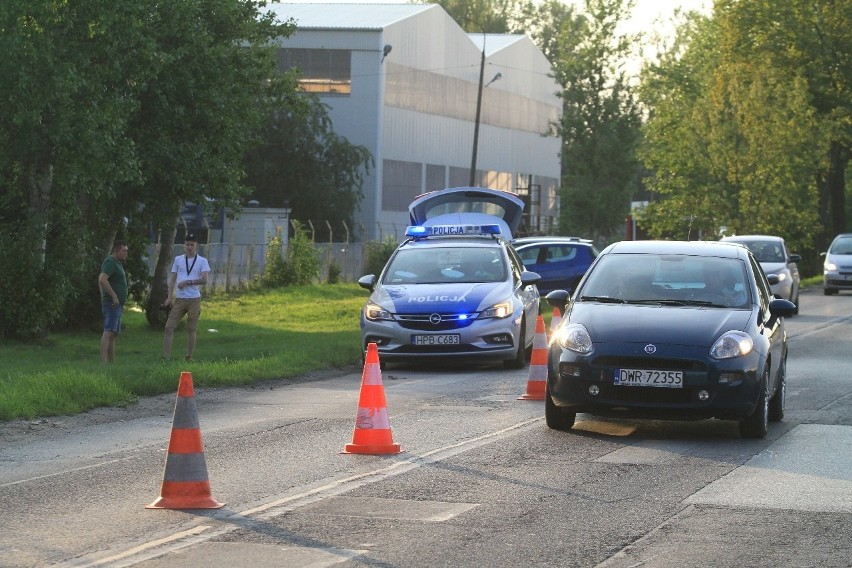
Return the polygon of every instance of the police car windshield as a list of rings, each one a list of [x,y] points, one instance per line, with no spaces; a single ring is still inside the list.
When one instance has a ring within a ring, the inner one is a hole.
[[[398,250],[385,271],[383,279],[383,284],[423,284],[500,282],[506,280],[506,268],[499,248],[469,247],[425,247]]]

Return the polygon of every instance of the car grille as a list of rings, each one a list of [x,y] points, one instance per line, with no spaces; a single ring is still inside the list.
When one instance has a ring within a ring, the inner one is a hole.
[[[448,314],[439,314],[441,321],[436,324],[431,322],[434,314],[396,314],[395,319],[403,328],[412,330],[432,332],[444,331],[462,329],[470,326],[475,319],[477,314]]]
[[[604,400],[610,403],[616,403],[620,402],[629,403],[660,404],[684,404],[696,401],[691,388],[657,388],[620,386],[596,383],[600,389],[600,394],[594,399]]]
[[[620,357],[606,356],[594,359],[592,365],[596,367],[624,368],[635,369],[671,370],[694,371],[707,371],[707,365],[701,361],[678,359],[635,357]]]

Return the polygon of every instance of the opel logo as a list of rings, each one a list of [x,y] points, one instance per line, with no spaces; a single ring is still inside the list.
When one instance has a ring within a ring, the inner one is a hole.
[[[649,344],[644,347],[644,351],[648,354],[654,354],[657,350],[656,346],[652,344]]]
[[[433,325],[437,325],[441,323],[442,319],[441,315],[437,313],[434,313],[429,316],[429,320]]]

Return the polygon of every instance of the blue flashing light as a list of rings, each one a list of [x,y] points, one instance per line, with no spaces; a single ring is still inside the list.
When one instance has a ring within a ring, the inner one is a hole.
[[[421,238],[431,236],[449,236],[472,235],[499,235],[501,232],[499,224],[473,225],[458,224],[458,225],[411,226],[407,227],[405,234],[410,237]]]

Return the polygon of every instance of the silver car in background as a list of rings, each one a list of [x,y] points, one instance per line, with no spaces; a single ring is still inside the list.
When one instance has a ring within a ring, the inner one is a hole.
[[[836,236],[826,253],[820,254],[824,257],[824,295],[830,295],[836,294],[841,290],[852,290],[852,233],[844,233]]]
[[[797,306],[793,313],[798,314],[799,300],[800,276],[797,263],[802,261],[800,254],[790,254],[783,238],[769,235],[738,235],[721,238],[722,241],[740,243],[750,249],[767,276],[774,274],[778,276],[778,283],[770,285],[772,294],[778,297],[789,300]]]

